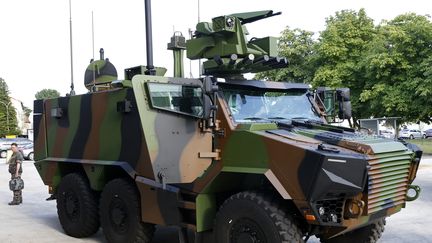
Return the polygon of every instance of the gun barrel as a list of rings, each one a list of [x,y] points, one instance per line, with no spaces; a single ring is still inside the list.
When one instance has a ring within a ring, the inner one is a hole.
[[[252,63],[255,57],[253,54],[247,54],[249,55],[245,56],[241,62],[242,65],[247,65]]]
[[[285,58],[280,58],[280,59],[276,61],[278,62],[274,64],[270,64],[271,67],[274,68],[282,68],[287,66],[288,64],[288,60]]]
[[[261,56],[253,61],[254,64],[259,64],[264,63],[269,61],[270,59],[268,55],[264,55],[262,56]]]
[[[238,58],[239,57],[235,54],[231,54],[229,63],[228,64],[229,66],[233,66],[236,62]]]
[[[222,58],[218,55],[216,57],[215,55],[213,59],[217,65],[220,66],[224,64],[224,62]]]

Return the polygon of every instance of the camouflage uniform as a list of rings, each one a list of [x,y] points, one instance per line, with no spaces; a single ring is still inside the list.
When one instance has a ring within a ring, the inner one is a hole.
[[[20,178],[23,171],[22,168],[22,161],[24,160],[23,155],[19,152],[15,152],[17,153],[13,153],[13,154],[9,160],[9,171],[11,174],[11,179]],[[22,190],[17,190],[13,191],[13,199],[11,203],[9,204],[18,204],[22,203]],[[20,167],[18,172],[18,176],[16,176],[16,169],[18,162],[20,165]]]

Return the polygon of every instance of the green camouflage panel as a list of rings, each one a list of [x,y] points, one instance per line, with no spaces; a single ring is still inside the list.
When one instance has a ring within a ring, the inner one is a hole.
[[[112,81],[117,80],[118,76],[117,75],[117,71],[114,65],[107,59],[105,60],[97,60],[90,63],[87,68],[85,72],[84,81],[85,86],[90,90],[92,86],[99,86],[104,85],[109,87],[109,85]]]
[[[188,183],[193,182],[196,178],[201,176],[210,165],[212,159],[199,155],[212,152],[212,134],[201,132],[198,119],[193,117],[183,116],[167,112],[158,112],[153,109],[150,103],[151,99],[147,97],[146,84],[150,82],[154,83],[171,84],[183,84],[201,86],[201,80],[157,77],[153,76],[137,75],[132,81],[137,102],[144,105],[138,106],[140,113],[142,127],[146,136],[152,138],[147,141],[155,178],[163,178],[163,183]],[[169,99],[167,91],[161,90],[158,98],[165,98]]]
[[[108,172],[101,169],[105,166],[111,166],[120,167],[127,174],[133,178],[137,173],[153,179],[153,172],[150,163],[146,162],[149,158],[143,132],[140,123],[137,107],[132,89],[128,89],[116,89],[109,91],[60,98],[56,99],[35,101],[35,127],[40,128],[35,130],[35,154],[36,166],[44,182],[55,190],[62,176],[73,169],[68,165],[73,164],[74,170],[85,171],[89,177],[92,188],[97,190],[102,188],[107,178],[104,178]],[[130,101],[130,111],[126,113],[117,108],[124,105]]]
[[[179,95],[175,89],[184,85],[188,85],[201,88],[201,80],[174,78],[167,78],[154,76],[136,75],[132,81],[137,103],[142,105],[138,106],[141,118],[141,124],[146,137],[150,161],[156,181],[152,181],[142,176],[137,176],[136,181],[141,194],[143,195],[142,208],[150,208],[154,210],[143,210],[142,217],[144,221],[158,224],[185,225],[196,225],[195,220],[187,221],[186,217],[182,217],[180,210],[187,210],[191,212],[195,210],[195,201],[196,193],[192,194],[192,200],[185,201],[178,185],[188,185],[202,176],[212,163],[212,132],[202,132],[200,126],[200,120],[195,117],[182,115],[181,107],[174,106],[175,100],[171,97]],[[158,111],[153,106],[157,104],[168,107]],[[148,87],[152,84],[158,89],[153,90]],[[167,112],[170,108],[172,112]]]

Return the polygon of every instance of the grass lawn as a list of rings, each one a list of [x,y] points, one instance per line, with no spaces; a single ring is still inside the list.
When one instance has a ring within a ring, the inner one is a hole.
[[[412,140],[405,140],[409,143],[412,143],[417,145],[422,149],[424,154],[432,154],[432,139],[414,139]]]

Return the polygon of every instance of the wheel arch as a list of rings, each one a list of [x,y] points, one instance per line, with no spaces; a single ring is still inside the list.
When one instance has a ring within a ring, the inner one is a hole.
[[[50,187],[50,193],[55,193],[62,178],[71,173],[76,173],[84,175],[88,179],[91,189],[97,191],[102,191],[104,185],[113,179],[124,177],[133,179],[135,176],[135,172],[129,164],[125,162],[107,161],[74,160],[62,159],[51,159],[49,158],[44,160],[35,162],[35,165],[45,184]]]
[[[90,183],[91,188],[96,191],[102,191],[105,185],[110,181],[117,178],[129,178],[133,181],[134,174],[132,175],[128,174],[120,165],[112,164],[114,165],[87,164],[83,164],[83,168],[88,179]]]
[[[226,200],[235,194],[244,191],[261,191],[279,198],[285,205],[288,212],[297,212],[298,210],[292,200],[288,193],[285,189],[281,190],[282,186],[271,171],[267,169],[263,169],[261,170],[253,171],[253,173],[228,171],[230,172],[221,172],[197,197],[196,202],[196,214],[197,232],[201,232],[213,229],[214,219],[219,208],[224,202]],[[243,183],[237,183],[241,181]]]

